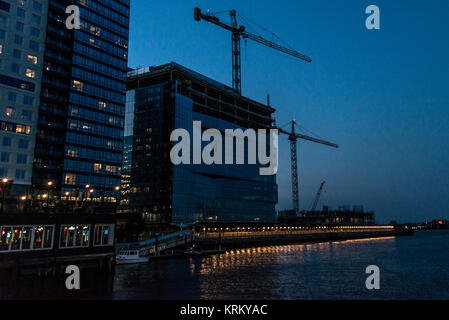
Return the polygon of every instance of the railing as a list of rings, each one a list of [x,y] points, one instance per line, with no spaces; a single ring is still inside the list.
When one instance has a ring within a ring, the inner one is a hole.
[[[195,238],[197,241],[220,240],[224,241],[227,240],[249,240],[259,238],[257,239],[266,238],[264,239],[273,238],[289,238],[299,236],[315,235],[338,234],[372,233],[383,232],[391,232],[395,230],[393,226],[342,226],[340,227],[286,227],[279,229],[274,229],[268,228],[265,230],[255,230],[247,231],[243,230],[235,231],[224,231],[216,230],[208,231],[204,230],[203,232],[199,231],[195,232]]]
[[[140,250],[140,256],[147,256],[158,253],[165,250],[170,249],[181,246],[185,244],[191,243],[193,240],[193,234],[191,230],[182,231],[152,238],[147,240],[131,243],[116,243],[115,246],[117,255],[125,251],[136,250]]]

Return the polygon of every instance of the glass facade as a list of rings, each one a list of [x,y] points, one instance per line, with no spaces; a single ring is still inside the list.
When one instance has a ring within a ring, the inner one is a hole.
[[[216,116],[208,115],[199,111],[194,111],[194,100],[178,92],[179,81],[169,81],[130,90],[133,98],[128,101],[127,109],[134,108],[132,155],[131,184],[129,191],[130,208],[135,212],[142,215],[147,223],[189,223],[199,221],[276,221],[275,206],[277,202],[277,185],[275,176],[259,176],[260,165],[183,165],[172,165],[170,158],[170,151],[173,145],[169,138],[173,129],[186,129],[193,137],[192,128],[193,121],[201,121],[203,130],[213,128],[222,131],[229,129],[246,128]],[[208,143],[203,142],[203,147]]]
[[[131,189],[131,182],[132,156],[133,135],[134,121],[135,94],[135,90],[128,90],[126,96],[126,106],[125,117],[124,138],[123,161],[122,169],[121,186],[121,193],[119,213],[124,213],[133,212],[129,206],[130,205],[129,196]]]
[[[48,181],[53,181],[60,195],[64,195],[68,200],[81,200],[88,191],[91,201],[104,202],[117,202],[119,198],[119,191],[122,161],[128,43],[129,27],[129,0],[79,0],[75,2],[80,7],[81,29],[69,31],[65,26],[65,8],[74,1],[50,0],[45,54],[43,88],[41,99],[36,147],[36,157],[33,176],[33,182],[37,189]]]
[[[250,165],[245,154],[245,164],[239,165],[178,165],[173,167],[173,196],[172,221],[176,223],[188,223],[194,221],[276,221],[275,206],[277,202],[277,185],[275,176],[260,176],[259,171],[260,165]],[[175,128],[185,128],[193,137],[192,126],[192,121],[201,121],[202,131],[211,128],[217,129],[222,133],[227,129],[246,129],[224,120],[193,111],[193,101],[177,93],[175,105]],[[203,142],[203,147],[208,143]]]

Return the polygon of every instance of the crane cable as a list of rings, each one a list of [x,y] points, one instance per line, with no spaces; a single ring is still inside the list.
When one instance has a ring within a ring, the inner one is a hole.
[[[277,39],[284,44],[289,48],[292,50],[295,50],[289,43],[285,41],[277,35],[277,34],[262,26],[248,18],[241,15],[242,14],[237,14],[239,17],[246,21],[246,22],[253,31],[255,29],[251,28],[251,24],[252,24],[258,27],[266,32],[271,34],[273,38],[275,38]],[[261,34],[256,31],[255,32],[256,34],[262,37]]]

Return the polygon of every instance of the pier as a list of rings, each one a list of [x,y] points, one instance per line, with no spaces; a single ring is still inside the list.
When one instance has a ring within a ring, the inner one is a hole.
[[[331,241],[337,240],[354,239],[375,238],[396,236],[413,235],[413,231],[396,228],[392,226],[379,226],[375,225],[371,226],[313,225],[290,225],[251,223],[231,224],[215,225],[211,224],[200,227],[196,227],[194,234],[195,238],[194,242],[196,246],[208,248],[214,247],[219,248],[224,248],[243,247],[253,245],[271,245],[276,244]]]
[[[246,247],[257,245],[269,245],[314,242],[320,242],[355,239],[377,238],[386,237],[413,235],[413,231],[389,226],[381,226],[377,225],[365,226],[343,225],[290,225],[258,222],[252,223],[237,223],[204,223],[194,225],[191,230],[186,230],[133,243],[126,243],[116,244],[116,254],[128,250],[139,250],[140,257],[160,258],[170,256],[175,257],[190,256],[207,252],[212,253],[221,252],[226,249]]]

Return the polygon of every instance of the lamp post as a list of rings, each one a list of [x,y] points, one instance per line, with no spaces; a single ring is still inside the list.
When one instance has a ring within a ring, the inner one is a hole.
[[[20,199],[23,204],[23,212],[26,213],[26,209],[27,203],[26,204],[27,196],[21,196]]]
[[[116,199],[116,203],[117,201],[118,205],[120,205],[120,201],[121,199],[120,194],[119,190],[120,192],[120,186],[117,186],[113,189],[117,192],[118,192],[117,198]]]
[[[65,213],[67,213],[69,209],[69,198],[70,192],[66,191],[64,194],[65,198],[65,201],[62,202],[63,209]]]
[[[48,181],[47,183],[48,191],[47,203],[47,207],[48,207],[50,198],[51,198],[51,189],[53,185],[53,182],[52,181]]]
[[[4,211],[5,199],[5,192],[6,184],[8,183],[8,179],[6,178],[2,178],[1,182],[2,182],[1,186],[2,196],[1,209],[1,213],[5,212]]]
[[[87,201],[88,195],[88,191],[90,187],[90,185],[88,184],[85,185],[85,190],[82,191],[82,205],[84,208],[85,204],[85,197]]]
[[[48,194],[44,194],[43,193],[42,198],[46,200],[45,201],[43,204],[45,213],[46,212],[48,211]]]

